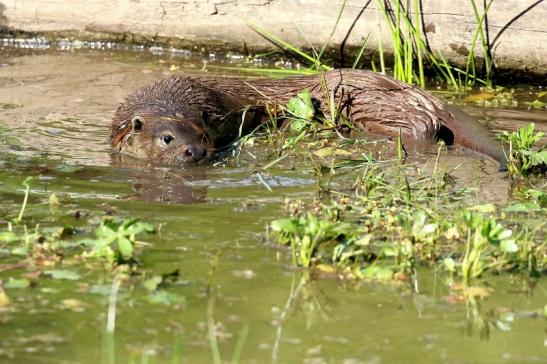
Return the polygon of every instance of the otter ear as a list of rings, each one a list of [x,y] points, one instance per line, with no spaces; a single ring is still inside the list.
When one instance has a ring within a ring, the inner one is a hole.
[[[138,132],[142,131],[143,123],[143,119],[139,116],[134,116],[131,121],[132,129],[134,132]]]

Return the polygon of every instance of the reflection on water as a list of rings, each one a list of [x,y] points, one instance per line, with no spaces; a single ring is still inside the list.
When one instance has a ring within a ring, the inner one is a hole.
[[[204,66],[199,59],[170,57],[169,53],[131,52],[103,43],[94,50],[80,50],[73,44],[61,52],[31,44],[29,49],[2,48],[0,58],[0,219],[3,223],[18,213],[22,197],[21,182],[28,176],[38,176],[32,187],[27,214],[42,224],[64,224],[87,230],[93,220],[109,214],[137,217],[162,226],[159,234],[145,238],[150,243],[142,257],[143,271],[152,276],[179,272],[180,278],[167,289],[184,298],[184,303],[167,306],[147,302],[148,292],[138,284],[120,290],[115,336],[104,337],[111,278],[109,272],[88,273],[82,281],[60,281],[41,277],[33,288],[7,291],[16,304],[0,310],[0,362],[170,362],[174,356],[188,363],[212,361],[207,321],[212,317],[223,360],[230,360],[240,337],[248,330],[241,351],[242,362],[309,363],[474,362],[545,362],[544,323],[539,310],[546,304],[545,288],[522,290],[524,278],[489,280],[497,288],[488,299],[463,298],[437,279],[434,269],[420,271],[420,295],[414,294],[405,286],[390,286],[338,281],[329,276],[318,279],[286,267],[286,254],[263,244],[265,225],[280,214],[284,198],[314,198],[316,183],[312,168],[273,168],[257,176],[260,165],[272,159],[265,150],[264,160],[239,160],[213,166],[195,166],[182,169],[164,168],[111,155],[108,141],[110,120],[119,102],[134,89],[171,73],[170,69],[195,73]],[[480,199],[501,202],[507,198],[508,181],[493,161],[452,149],[443,161],[460,186],[474,186]],[[512,130],[531,121],[547,132],[546,110],[496,109],[465,107],[468,112],[487,121],[494,130]],[[0,277],[3,281],[29,273],[13,265],[9,254],[0,250]],[[413,156],[409,163],[432,165],[432,151]],[[215,303],[212,315],[207,315],[206,286],[214,287]],[[54,217],[46,206],[53,191],[62,203]],[[211,260],[221,255],[210,284]],[[69,305],[75,301],[83,303],[78,310]],[[67,262],[77,268],[82,261]]]

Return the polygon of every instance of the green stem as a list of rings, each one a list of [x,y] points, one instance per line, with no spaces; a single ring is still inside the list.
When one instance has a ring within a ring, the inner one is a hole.
[[[422,40],[421,35],[422,31],[422,27],[419,8],[419,0],[414,0],[415,22],[416,51],[418,60],[419,84],[420,87],[425,87],[425,80],[423,67],[422,50]]]

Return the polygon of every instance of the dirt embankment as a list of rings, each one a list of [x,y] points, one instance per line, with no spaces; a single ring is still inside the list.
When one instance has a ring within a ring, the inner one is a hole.
[[[268,48],[271,44],[251,29],[248,24],[257,24],[298,47],[320,46],[330,37],[342,1],[320,0],[99,0],[94,1],[82,0],[0,0],[0,29],[58,35],[70,35],[81,38],[108,37],[128,41],[157,41],[179,46],[205,45],[209,47],[235,50]],[[497,68],[543,76],[547,75],[547,4],[542,0],[515,0],[511,1],[494,1],[485,20],[487,37]],[[435,53],[440,52],[451,61],[461,65],[466,60],[477,24],[469,0],[429,0],[421,2],[421,17],[427,42]],[[369,48],[374,49],[377,44],[378,30],[375,6],[377,1],[348,0],[332,42],[336,52],[346,51],[345,63],[352,64],[347,51],[360,47],[365,37],[370,33]],[[385,50],[390,51],[390,37],[383,13],[379,14]],[[483,13],[483,1],[477,1],[479,13]],[[480,58],[482,51],[478,45],[475,53]],[[393,7],[395,0],[386,0],[386,4]]]

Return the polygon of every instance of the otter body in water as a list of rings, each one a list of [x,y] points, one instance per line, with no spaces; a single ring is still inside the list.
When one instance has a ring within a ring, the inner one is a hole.
[[[496,141],[493,133],[459,109],[447,105],[439,99],[420,89],[370,71],[341,69],[312,76],[293,77],[284,79],[263,79],[248,81],[229,79],[212,79],[183,76],[174,76],[143,88],[126,98],[117,110],[112,123],[111,143],[114,150],[165,163],[190,163],[205,159],[217,148],[224,146],[242,134],[248,133],[262,122],[262,110],[268,105],[285,104],[300,91],[306,89],[310,91],[316,110],[328,115],[329,109],[327,100],[333,96],[342,113],[357,127],[374,135],[396,136],[400,131],[404,140],[444,140],[448,145],[455,143],[496,159],[504,168],[505,158],[501,144]]]

